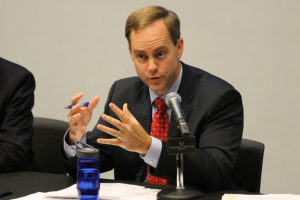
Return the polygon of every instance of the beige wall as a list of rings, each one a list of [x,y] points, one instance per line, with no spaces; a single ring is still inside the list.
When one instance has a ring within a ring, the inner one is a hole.
[[[266,145],[261,192],[266,193],[300,193],[299,181],[300,157],[300,136],[299,125],[300,101],[299,80],[300,70],[299,66],[300,52],[300,1],[296,0],[191,0],[187,1],[177,0],[153,1],[128,0],[124,1],[78,0],[0,0],[0,56],[16,62],[25,66],[34,73],[37,82],[36,95],[36,103],[34,109],[35,116],[51,117],[65,120],[66,112],[63,107],[70,102],[71,96],[78,92],[85,92],[84,100],[88,100],[96,95],[100,95],[101,101],[97,108],[92,122],[89,128],[93,127],[102,111],[111,84],[116,79],[135,75],[134,68],[128,55],[127,45],[124,35],[124,24],[127,17],[132,11],[139,7],[151,4],[156,4],[168,7],[178,13],[182,22],[182,33],[185,43],[185,49],[182,60],[187,63],[197,66],[223,78],[233,84],[242,93],[245,110],[245,122],[244,137],[261,141]]]

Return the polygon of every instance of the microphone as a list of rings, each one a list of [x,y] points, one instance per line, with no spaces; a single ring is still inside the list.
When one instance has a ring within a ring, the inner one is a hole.
[[[184,117],[184,115],[182,111],[181,104],[181,98],[179,94],[175,92],[170,92],[166,97],[166,103],[172,110],[176,120],[178,124],[178,127],[182,135],[187,134],[191,133],[190,132]]]

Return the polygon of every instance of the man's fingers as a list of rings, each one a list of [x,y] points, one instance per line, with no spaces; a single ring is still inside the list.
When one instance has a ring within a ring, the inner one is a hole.
[[[124,104],[123,105],[123,112],[124,112],[131,117],[133,117],[133,116],[129,110],[128,108],[128,104],[126,103]]]
[[[79,93],[77,94],[72,97],[71,104],[77,104],[80,98],[81,99],[83,97],[83,93]]]
[[[69,118],[69,124],[73,126],[74,125],[79,121],[81,117],[81,113],[77,113],[73,115]]]
[[[90,102],[88,108],[91,110],[89,111],[93,111],[93,110],[96,106],[98,103],[100,98],[98,97],[100,96],[95,96]]]
[[[102,117],[102,119],[111,124],[120,130],[124,130],[125,128],[124,126],[126,125],[124,124],[118,120],[111,117],[105,114],[103,114]]]
[[[97,127],[98,129],[111,135],[115,137],[118,137],[119,135],[119,131],[115,129],[105,126],[101,124],[98,124]]]
[[[114,139],[104,139],[101,138],[97,139],[98,144],[99,143],[111,145],[120,146],[120,140],[118,138]]]
[[[117,106],[113,103],[110,103],[109,106],[112,111],[119,117],[121,121],[126,122],[126,117],[124,112]]]
[[[72,117],[72,116],[80,111],[81,104],[80,106],[80,104],[77,104],[74,106],[70,109],[69,108],[68,115],[68,116]]]

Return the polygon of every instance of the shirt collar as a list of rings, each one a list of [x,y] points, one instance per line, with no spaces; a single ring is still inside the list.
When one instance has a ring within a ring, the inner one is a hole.
[[[173,85],[171,87],[165,94],[161,96],[157,94],[151,89],[149,87],[150,98],[152,104],[154,100],[159,97],[165,100],[167,95],[172,92],[177,92],[179,88],[181,82],[182,76],[182,63],[180,66],[180,73],[177,79]]]

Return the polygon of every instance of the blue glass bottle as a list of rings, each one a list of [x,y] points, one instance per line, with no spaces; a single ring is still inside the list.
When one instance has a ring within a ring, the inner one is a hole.
[[[99,162],[99,150],[87,144],[82,142],[78,142],[76,145],[76,155],[78,159],[77,164],[78,168],[77,175],[77,188],[80,200],[98,200],[99,198],[100,181]]]

